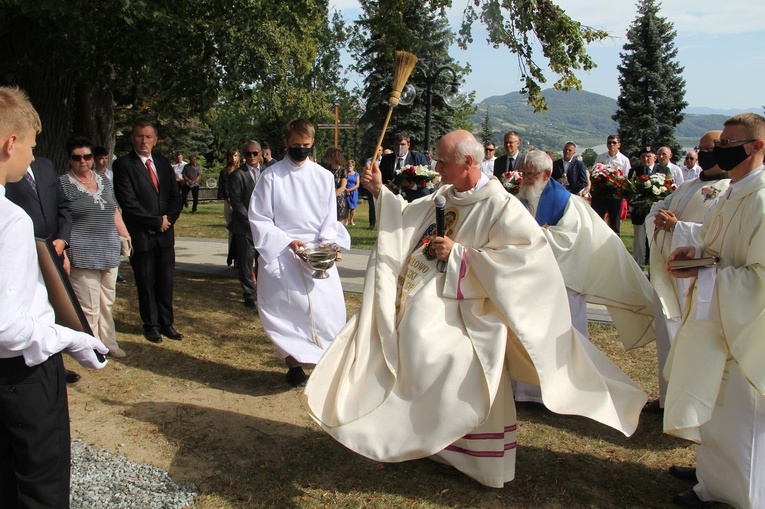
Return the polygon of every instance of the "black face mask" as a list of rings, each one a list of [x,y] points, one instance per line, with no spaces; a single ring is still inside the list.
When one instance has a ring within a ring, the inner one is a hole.
[[[313,147],[288,147],[288,154],[292,160],[297,162],[301,162],[307,159],[311,152]]]
[[[699,151],[698,154],[698,163],[702,170],[708,170],[712,168],[718,164],[716,160],[713,152]]]
[[[735,168],[749,157],[743,144],[736,147],[725,148],[717,146],[714,149],[713,153],[719,167],[725,171],[729,171]]]

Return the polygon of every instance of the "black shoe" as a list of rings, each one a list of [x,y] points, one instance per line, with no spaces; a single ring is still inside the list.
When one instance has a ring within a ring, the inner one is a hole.
[[[678,505],[685,507],[698,508],[711,507],[717,503],[714,501],[702,501],[695,492],[692,489],[673,496],[673,502]]]
[[[698,481],[696,473],[696,468],[690,467],[685,467],[673,465],[668,470],[669,474],[677,478],[682,480],[691,481],[697,483]]]
[[[126,283],[127,281],[124,277],[119,274],[118,274],[116,279],[117,283]]]
[[[182,340],[184,336],[179,332],[171,325],[166,325],[168,326],[163,326],[159,328],[159,332],[166,337],[173,340]]]
[[[81,379],[80,375],[73,371],[67,369],[66,371],[65,369],[65,377],[66,383],[72,384],[75,383]]]
[[[286,375],[286,381],[294,387],[300,387],[306,385],[307,377],[302,368],[303,367],[297,366],[299,367],[289,368],[289,369]]]
[[[244,307],[249,308],[254,308],[256,307],[255,300],[253,299],[245,299],[244,302]]]
[[[155,327],[152,327],[145,329],[144,334],[145,338],[150,342],[157,344],[161,344],[163,342],[162,338],[160,334],[159,328]]]
[[[661,413],[665,410],[660,406],[660,399],[655,399],[646,403],[643,407],[642,412],[647,413]]]

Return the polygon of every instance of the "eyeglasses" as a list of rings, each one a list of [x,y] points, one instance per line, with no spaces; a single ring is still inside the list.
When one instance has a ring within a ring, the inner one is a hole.
[[[247,156],[257,156],[259,153],[259,151],[246,151],[243,153]]]
[[[520,171],[520,174],[525,178],[531,178],[536,176],[543,172],[544,171],[540,171],[528,172]]]
[[[91,161],[93,158],[93,154],[91,153],[91,154],[77,155],[73,154],[69,156],[72,161],[78,162],[85,161]]]
[[[687,156],[686,155],[685,160],[694,160],[697,159],[691,156]]]
[[[615,141],[614,141],[609,141],[605,144],[610,145],[615,145],[619,143]]]
[[[744,144],[757,141],[759,140],[755,139],[747,139],[743,140],[729,139],[720,139],[713,142],[715,147],[729,147],[736,144]]]
[[[694,147],[694,151],[697,152],[712,152],[714,148],[714,145],[710,146],[698,146]]]
[[[495,148],[489,148],[487,147],[483,150],[487,151],[492,152],[496,150]]]

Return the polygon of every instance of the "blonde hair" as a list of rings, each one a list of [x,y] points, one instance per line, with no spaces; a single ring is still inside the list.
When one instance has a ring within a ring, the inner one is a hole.
[[[724,122],[724,126],[735,125],[740,125],[745,129],[747,137],[763,140],[765,141],[765,117],[759,115],[754,113],[742,113],[744,114],[735,115]]]
[[[3,138],[15,134],[21,138],[33,130],[38,133],[42,130],[41,122],[38,114],[32,105],[26,93],[17,87],[0,87],[0,136]]]

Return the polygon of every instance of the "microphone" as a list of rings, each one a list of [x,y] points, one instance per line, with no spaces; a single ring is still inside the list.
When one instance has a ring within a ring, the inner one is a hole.
[[[436,196],[434,199],[435,210],[436,216],[436,235],[440,237],[444,237],[445,232],[444,219],[445,198],[442,196]]]
[[[436,215],[436,235],[439,237],[444,237],[445,233],[444,218],[445,198],[439,195],[434,198],[435,211]],[[437,261],[437,270],[442,273],[446,272],[446,262],[441,260]]]

